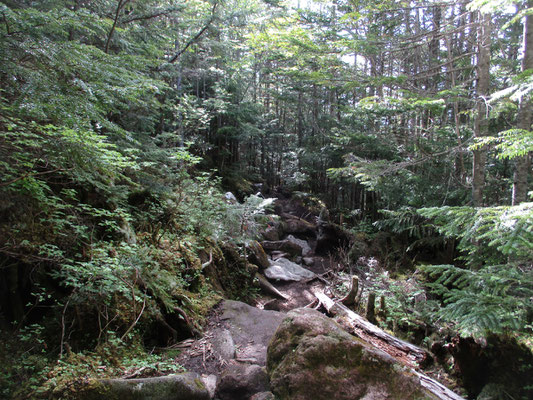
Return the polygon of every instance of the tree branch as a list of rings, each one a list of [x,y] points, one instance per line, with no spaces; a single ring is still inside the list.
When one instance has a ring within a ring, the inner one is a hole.
[[[3,186],[8,186],[18,181],[26,178],[31,176],[32,177],[44,175],[51,174],[58,172],[63,172],[68,170],[66,169],[60,168],[56,168],[56,169],[48,171],[39,172],[33,173],[30,171],[23,175],[6,182],[0,182],[0,187]]]
[[[219,4],[218,0],[214,2],[211,12],[211,16],[202,29],[192,38],[187,42],[185,46],[174,55],[167,63],[173,63],[177,61],[183,53],[203,35],[207,30],[210,26],[214,20],[216,15],[216,10]]]
[[[107,55],[109,48],[110,42],[111,40],[117,24],[118,22],[119,15],[124,6],[132,0],[119,0],[117,6],[115,13],[115,18],[114,16],[113,24],[108,35],[105,46],[104,51]]]
[[[144,15],[135,17],[122,21],[123,24],[126,24],[137,21],[153,19],[162,16],[166,16],[176,11],[182,11],[179,9],[169,9],[171,10],[167,10],[159,12],[149,15]]]

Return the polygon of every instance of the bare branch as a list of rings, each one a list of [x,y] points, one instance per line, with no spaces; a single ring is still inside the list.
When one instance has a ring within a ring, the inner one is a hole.
[[[192,38],[186,43],[184,47],[175,54],[168,62],[173,63],[177,61],[184,52],[188,50],[188,48],[196,42],[207,30],[213,22],[215,20],[216,12],[219,3],[218,0],[214,2],[211,12],[211,15],[209,19],[200,31]]]
[[[110,42],[114,33],[116,26],[117,25],[119,16],[121,11],[127,3],[128,3],[132,0],[119,0],[117,6],[114,17],[113,24],[108,34],[108,35],[105,46],[104,51],[107,55],[109,48]]]
[[[174,12],[181,11],[181,9],[170,9],[162,11],[152,14],[148,15],[144,15],[130,18],[123,21],[121,21],[121,23],[126,24],[137,21],[153,19],[153,18],[157,18],[162,16],[166,16],[173,13]]]
[[[0,182],[0,187],[3,186],[8,186],[20,180],[30,177],[40,176],[44,175],[51,174],[58,172],[63,172],[68,170],[66,169],[61,168],[57,168],[55,169],[50,171],[46,171],[34,173],[31,173],[30,171],[23,175],[6,182]]]

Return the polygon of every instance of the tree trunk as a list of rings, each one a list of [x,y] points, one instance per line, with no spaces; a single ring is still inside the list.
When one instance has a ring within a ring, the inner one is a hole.
[[[489,14],[480,14],[479,18],[478,41],[478,49],[477,72],[478,76],[477,85],[477,113],[474,128],[474,134],[477,139],[488,135],[488,118],[487,97],[489,93],[490,73],[490,57],[491,35],[491,20]],[[483,147],[474,151],[473,158],[472,198],[475,207],[479,207],[483,205],[483,192],[485,181],[485,168],[487,153],[487,149]]]
[[[531,155],[527,154],[522,157],[517,158],[514,163],[516,163],[513,180],[512,204],[516,205],[527,200],[528,186],[528,176],[531,169]],[[522,73],[529,69],[533,69],[533,15],[526,15],[524,23],[524,31],[523,35],[524,45],[524,56],[522,62]],[[533,104],[525,96],[520,100],[517,122],[518,129],[531,130],[532,118],[532,110]],[[528,0],[528,7],[533,9],[533,0]]]

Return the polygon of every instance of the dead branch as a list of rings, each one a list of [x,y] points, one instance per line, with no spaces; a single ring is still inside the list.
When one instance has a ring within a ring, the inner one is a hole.
[[[190,46],[194,44],[208,29],[215,19],[216,14],[216,10],[218,6],[218,1],[215,1],[212,8],[211,12],[211,16],[201,30],[192,38],[186,43],[184,47],[175,54],[168,62],[172,64],[178,60],[182,54],[186,52]]]
[[[209,255],[209,260],[201,265],[201,270],[204,270],[206,268],[212,263],[213,259],[213,253],[211,248]]]
[[[146,305],[146,296],[143,300],[143,305],[141,309],[139,314],[135,320],[121,337],[121,340],[123,340],[127,335],[135,326],[137,324],[143,313]]]
[[[284,300],[288,300],[289,299],[276,288],[262,275],[258,273],[255,275],[258,280],[260,288],[262,289],[266,292],[274,296]]]
[[[144,366],[140,368],[127,375],[124,375],[120,378],[125,379],[130,379],[140,375],[143,372],[149,367],[146,366]]]

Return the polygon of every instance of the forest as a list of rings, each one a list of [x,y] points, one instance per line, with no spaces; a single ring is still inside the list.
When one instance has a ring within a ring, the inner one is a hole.
[[[1,0],[0,9],[0,399],[280,399],[432,399],[525,400],[533,398],[533,192],[533,0]],[[265,338],[261,355],[245,353],[245,341],[233,332],[237,356],[222,357],[217,345],[232,328],[222,331],[232,307],[279,317],[273,328],[251,327],[249,332]],[[168,376],[188,376],[215,376],[216,388],[204,395],[155,394]],[[157,387],[148,397],[112,393],[114,382],[142,382]],[[254,366],[265,382],[262,390],[241,386],[228,378],[227,366],[237,370],[237,383]],[[348,355],[364,359],[358,369],[321,378],[312,374],[318,370],[341,370]],[[325,336],[339,344],[322,351],[329,359],[306,358],[318,339]],[[329,333],[286,339],[295,332],[316,329],[322,317]],[[299,280],[271,275],[283,260]],[[288,340],[298,357],[292,367],[282,340]],[[375,376],[391,377],[392,392],[375,382]],[[384,355],[377,372],[374,351]]]

